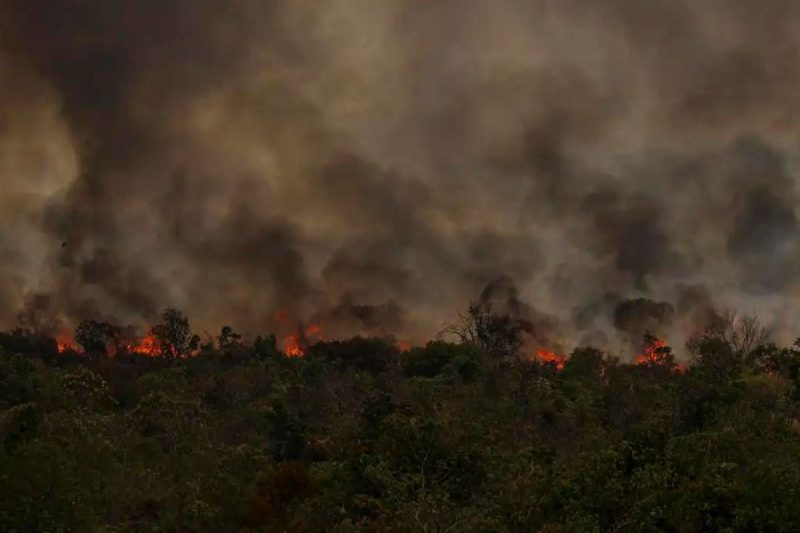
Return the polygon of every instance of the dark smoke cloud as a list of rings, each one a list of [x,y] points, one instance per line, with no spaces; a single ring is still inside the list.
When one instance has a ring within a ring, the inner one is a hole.
[[[543,312],[520,299],[519,292],[514,281],[505,275],[489,282],[481,292],[477,303],[494,314],[510,317],[518,326],[521,332],[523,344],[532,349],[555,349],[561,352],[565,347],[561,344],[562,334],[558,318]]]
[[[0,8],[0,324],[11,326],[22,314],[49,327],[69,326],[84,318],[107,318],[143,325],[166,305],[184,308],[201,329],[229,323],[250,334],[277,326],[272,314],[280,309],[298,323],[325,319],[336,332],[392,333],[419,341],[429,337],[490,284],[490,296],[526,322],[535,341],[569,347],[579,342],[613,343],[660,315],[651,305],[634,304],[619,330],[614,309],[623,301],[663,302],[674,309],[673,321],[655,320],[677,338],[724,306],[762,314],[779,334],[797,335],[799,310],[791,297],[799,285],[795,130],[800,107],[799,4],[785,0],[576,1],[436,2],[337,0],[331,2],[5,0]]]
[[[408,316],[404,309],[394,302],[387,302],[379,304],[360,304],[354,302],[351,295],[345,294],[335,306],[324,312],[312,317],[312,322],[318,324],[324,324],[324,336],[337,338],[346,335],[354,335],[390,337],[407,330],[408,324]]]
[[[794,180],[786,171],[780,155],[762,144],[743,141],[740,145],[736,159],[737,169],[731,177],[730,187],[733,192],[730,208],[732,215],[732,224],[728,234],[727,251],[729,256],[741,269],[749,274],[745,280],[746,287],[753,292],[772,293],[785,290],[792,281],[799,266],[800,224],[795,213],[798,203]],[[748,180],[749,176],[757,179]]]
[[[671,325],[674,318],[674,309],[671,304],[664,302],[658,302],[644,298],[621,301],[614,310],[614,324],[616,328],[630,336],[635,342],[647,333],[659,336]]]

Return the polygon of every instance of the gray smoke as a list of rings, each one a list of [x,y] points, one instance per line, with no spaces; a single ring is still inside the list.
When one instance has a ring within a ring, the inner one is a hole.
[[[645,298],[672,307],[674,317],[658,324],[679,339],[724,306],[758,313],[780,337],[798,334],[800,263],[795,127],[800,105],[800,5],[788,0],[522,1],[437,2],[344,0],[313,2],[149,0],[4,0],[0,14],[0,325],[13,325],[18,319],[70,326],[83,318],[111,318],[126,323],[146,323],[165,305],[184,309],[200,329],[230,324],[251,335],[279,326],[273,314],[282,310],[296,322],[323,321],[323,332],[394,334],[419,341],[430,337],[496,279],[514,279],[514,297],[540,343],[568,347],[580,342],[614,343],[618,330],[653,319],[650,306],[616,329],[614,311],[621,302]]]

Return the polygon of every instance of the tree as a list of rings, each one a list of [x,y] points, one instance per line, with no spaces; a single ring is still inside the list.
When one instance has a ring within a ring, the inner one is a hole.
[[[345,341],[319,341],[308,351],[314,356],[336,364],[340,368],[352,367],[357,369],[374,373],[380,372],[396,360],[399,351],[392,343],[380,338],[366,338],[358,336]]]
[[[725,351],[729,353],[732,358],[741,363],[750,362],[754,351],[760,346],[765,344],[769,338],[769,331],[761,324],[756,315],[739,315],[736,311],[728,310],[704,330],[694,335],[687,343],[687,350],[694,356],[700,356],[703,351],[708,351],[710,346],[723,347]]]
[[[276,359],[280,357],[281,353],[277,346],[277,340],[274,334],[270,334],[265,336],[258,335],[253,342],[252,353],[253,357],[263,360],[270,359]]]
[[[223,326],[217,339],[219,351],[223,356],[230,358],[244,358],[245,354],[245,347],[242,341],[242,335],[236,332],[229,326]]]
[[[230,326],[223,326],[218,337],[218,343],[220,350],[224,352],[231,348],[234,348],[240,344],[242,336],[234,331]]]
[[[108,346],[115,344],[121,333],[120,327],[107,322],[102,322],[91,320],[84,320],[78,326],[75,331],[75,341],[80,344],[86,354],[96,357],[104,357],[108,355]]]
[[[188,318],[176,309],[166,308],[160,315],[162,321],[151,327],[151,334],[155,339],[159,353],[166,359],[171,360],[188,357],[197,346],[200,338],[192,334]]]
[[[607,365],[603,351],[590,347],[576,348],[565,362],[562,377],[565,379],[575,378],[581,380],[598,382],[602,380],[606,370]]]
[[[489,301],[471,304],[466,315],[460,315],[456,322],[444,328],[440,333],[440,337],[453,335],[463,344],[473,344],[487,354],[497,357],[509,357],[517,354],[521,344],[521,329],[519,321],[506,314],[498,314],[494,312]]]
[[[432,378],[444,374],[454,375],[468,380],[473,378],[479,373],[481,365],[481,355],[475,346],[469,344],[459,345],[453,344],[443,341],[430,341],[423,347],[414,347],[405,354],[402,360],[405,373],[410,376],[422,376]]]

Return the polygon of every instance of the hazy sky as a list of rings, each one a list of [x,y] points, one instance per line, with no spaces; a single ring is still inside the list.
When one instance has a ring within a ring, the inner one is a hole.
[[[789,0],[485,0],[196,1],[192,0],[3,0],[0,9],[0,325],[71,326],[83,318],[106,318],[142,325],[168,304],[185,310],[198,328],[216,328],[227,322],[250,334],[281,327],[272,314],[281,309],[298,322],[320,321],[328,335],[394,333],[417,341],[431,336],[489,284],[487,295],[506,303],[513,282],[521,305],[514,310],[538,326],[537,342],[569,347],[579,342],[613,342],[615,307],[625,299],[643,297],[671,304],[673,319],[663,319],[663,307],[644,305],[641,312],[678,339],[712,306],[756,311],[784,337],[800,336],[800,253],[796,156],[800,86],[800,3]]]

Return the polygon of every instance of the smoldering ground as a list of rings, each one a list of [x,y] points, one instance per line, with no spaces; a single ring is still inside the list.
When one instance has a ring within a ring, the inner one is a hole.
[[[608,342],[617,334],[614,308],[624,300],[645,298],[671,306],[674,317],[657,325],[681,330],[703,312],[684,295],[687,286],[704,295],[702,309],[729,306],[759,313],[782,336],[798,331],[798,240],[795,121],[799,108],[800,6],[787,0],[578,2],[573,0],[442,2],[339,0],[331,2],[6,0],[0,7],[0,176],[3,186],[0,195],[0,322],[10,326],[20,318],[52,326],[100,317],[145,324],[164,305],[185,309],[199,327],[212,328],[229,322],[248,333],[270,328],[279,309],[301,321],[323,316],[341,334],[386,331],[417,340],[428,338],[495,279],[513,279],[517,297],[555,343]]]

